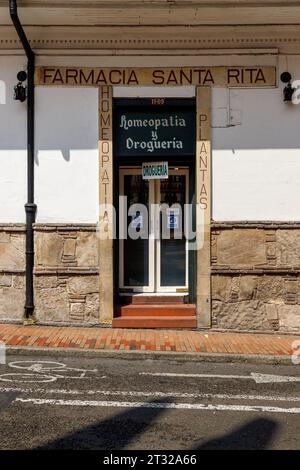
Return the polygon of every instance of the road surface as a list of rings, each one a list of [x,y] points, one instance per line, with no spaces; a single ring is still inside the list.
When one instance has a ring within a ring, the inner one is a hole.
[[[159,359],[129,360],[122,356],[112,359],[100,357],[87,358],[78,356],[59,357],[50,355],[38,357],[36,353],[32,355],[8,356],[6,364],[0,366],[0,449],[44,449],[167,450],[236,449],[300,449],[300,366],[285,366],[201,363]]]

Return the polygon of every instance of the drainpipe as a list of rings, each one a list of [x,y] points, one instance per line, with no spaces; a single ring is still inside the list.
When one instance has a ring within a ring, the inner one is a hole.
[[[34,202],[34,83],[35,61],[35,55],[31,48],[18,16],[16,0],[9,0],[10,15],[15,28],[27,57],[28,61],[27,70],[27,203],[25,204],[26,222],[26,295],[25,308],[25,323],[33,321],[32,316],[34,312],[33,267],[34,269],[34,238],[33,225],[35,222],[37,207]]]

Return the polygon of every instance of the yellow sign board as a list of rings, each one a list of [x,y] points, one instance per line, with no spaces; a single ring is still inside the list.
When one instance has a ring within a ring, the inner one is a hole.
[[[120,85],[131,86],[182,86],[186,85],[203,86],[238,87],[272,87],[276,86],[276,67],[272,66],[238,66],[199,67],[167,68],[109,68],[67,67],[58,67],[48,66],[46,67],[37,67],[35,77],[35,84],[46,86],[90,86],[94,87],[105,86],[116,86]]]

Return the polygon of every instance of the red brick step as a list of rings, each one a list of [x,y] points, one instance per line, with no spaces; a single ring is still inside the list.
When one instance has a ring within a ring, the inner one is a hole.
[[[185,295],[163,295],[159,296],[155,295],[150,295],[144,294],[146,295],[131,295],[121,296],[120,300],[122,305],[135,304],[143,305],[148,304],[152,304],[150,305],[157,304],[184,304],[188,296],[184,294]]]
[[[184,304],[187,297],[186,295],[174,296],[170,295],[162,296],[149,296],[145,295],[139,296],[132,296],[132,303],[135,304],[177,304]]]
[[[123,328],[196,328],[196,316],[136,316],[121,316],[113,319],[112,327]]]
[[[184,317],[196,315],[196,306],[193,304],[132,304],[128,305],[119,307],[118,315],[124,317],[130,317],[132,316],[136,317],[140,316],[144,317],[149,316],[153,317],[160,316],[168,317],[169,316]]]

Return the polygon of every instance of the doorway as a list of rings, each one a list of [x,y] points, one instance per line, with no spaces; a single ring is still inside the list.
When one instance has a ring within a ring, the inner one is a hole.
[[[142,177],[142,167],[119,167],[120,224],[122,235],[119,239],[119,291],[125,293],[177,294],[189,294],[189,260],[188,241],[186,237],[186,232],[189,222],[189,212],[186,207],[189,202],[189,167],[169,167],[168,179],[148,180]]]

